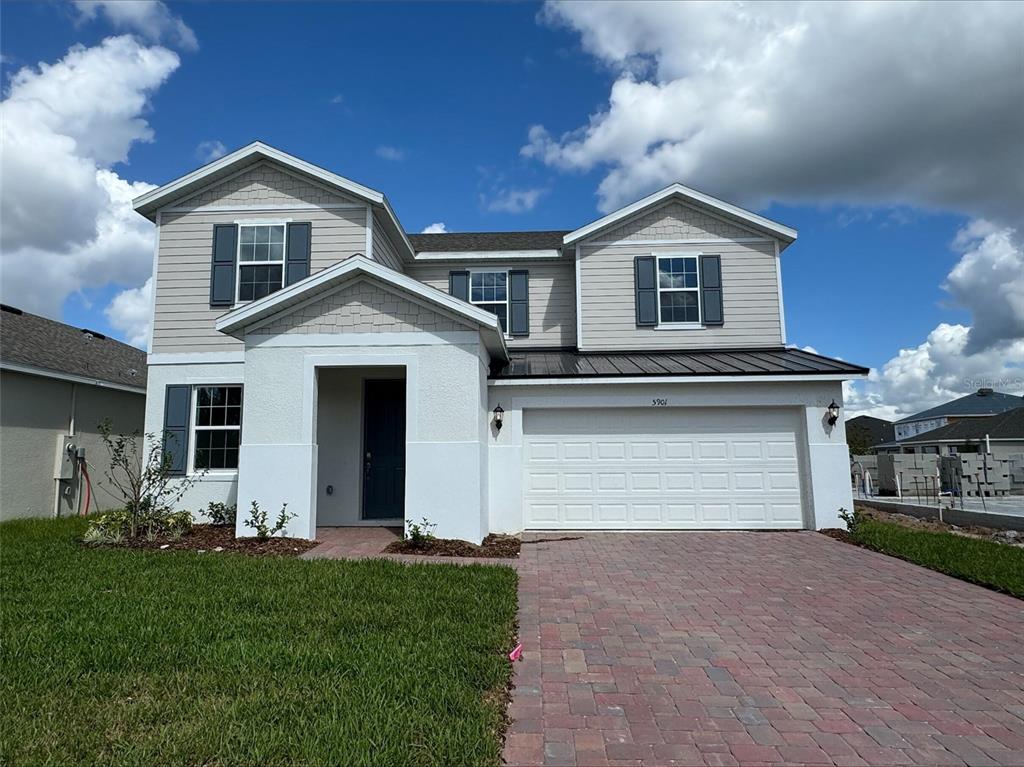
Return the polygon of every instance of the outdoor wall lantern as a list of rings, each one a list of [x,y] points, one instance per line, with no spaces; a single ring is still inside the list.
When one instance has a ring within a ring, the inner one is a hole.
[[[838,420],[840,412],[840,407],[833,399],[827,410],[827,421],[830,426],[834,426]]]
[[[503,425],[503,419],[504,411],[500,404],[496,406],[493,412],[494,417],[494,421],[496,430],[500,432]]]

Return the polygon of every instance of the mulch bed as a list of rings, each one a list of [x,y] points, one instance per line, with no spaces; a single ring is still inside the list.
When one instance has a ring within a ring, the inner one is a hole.
[[[318,545],[318,541],[276,537],[261,541],[255,537],[235,538],[234,526],[194,525],[190,532],[177,539],[159,538],[152,541],[142,537],[110,546],[117,548],[125,548],[146,550],[183,551],[195,551],[213,553],[231,552],[255,556],[274,556],[295,557]]]
[[[419,547],[415,546],[408,540],[401,540],[391,543],[384,549],[383,553],[449,557],[486,558],[515,558],[519,556],[521,541],[518,537],[496,534],[486,536],[479,546],[463,540],[436,538]]]
[[[822,534],[842,542],[848,543],[857,546],[864,547],[848,531],[836,528],[829,528],[818,531]]]

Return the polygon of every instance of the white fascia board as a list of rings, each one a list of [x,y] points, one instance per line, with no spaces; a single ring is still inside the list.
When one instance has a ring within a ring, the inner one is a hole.
[[[361,256],[353,256],[270,295],[227,313],[216,320],[215,327],[220,332],[231,334],[245,327],[274,314],[284,305],[290,306],[308,293],[313,294],[335,282],[361,274],[373,277],[397,289],[408,293],[430,304],[438,305],[457,315],[475,323],[497,338],[497,342],[492,341],[488,347],[500,357],[508,358],[504,338],[498,318],[492,314],[426,285],[421,282]]]
[[[254,157],[270,159],[376,205],[384,204],[384,197],[381,193],[257,141],[231,153],[173,181],[138,197],[133,200],[133,209],[150,219],[162,203],[180,195],[184,189],[236,164]]]
[[[788,244],[796,240],[798,235],[796,230],[681,184],[675,183],[568,234],[563,239],[563,244],[569,245],[617,222],[627,218],[644,209],[674,196],[679,196],[689,201],[705,205],[729,216],[733,217],[782,239]]]
[[[4,361],[0,361],[0,369],[14,372],[60,380],[74,383],[118,390],[138,394],[145,395],[146,391],[145,387],[127,385],[59,371],[55,371],[35,366]]]
[[[545,249],[543,250],[494,251],[432,251],[418,253],[415,257],[415,261],[451,261],[474,260],[480,261],[493,260],[534,259],[556,259],[561,257],[560,251],[553,249]]]
[[[488,380],[488,386],[582,385],[641,384],[677,384],[700,383],[767,383],[790,382],[809,383],[827,381],[840,381],[866,379],[868,374],[823,374],[808,376],[795,375],[705,376],[662,376],[616,377],[612,376],[581,378],[517,378]]]

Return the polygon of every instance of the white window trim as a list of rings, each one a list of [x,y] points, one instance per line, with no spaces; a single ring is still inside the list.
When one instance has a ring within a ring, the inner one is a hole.
[[[657,316],[658,322],[654,329],[663,330],[696,330],[703,329],[703,307],[701,297],[700,256],[704,254],[700,252],[680,252],[676,253],[652,253],[656,260],[655,269],[657,308]],[[661,321],[661,295],[663,291],[668,292],[696,292],[699,318],[697,322],[675,322],[667,323]],[[697,266],[697,288],[660,288],[660,261],[673,258],[694,258]]]
[[[191,384],[190,401],[189,432],[189,447],[187,459],[187,475],[191,477],[195,476],[199,473],[195,468],[196,436],[196,431],[227,430],[239,430],[239,446],[241,446],[240,434],[241,430],[241,423],[237,426],[198,426],[196,422],[197,400],[197,393],[199,388],[223,387],[238,387],[242,389],[243,403],[244,405],[244,385],[240,383],[213,382]],[[232,477],[238,475],[238,468],[233,469],[226,469],[206,470],[203,476],[215,477],[220,476]]]
[[[511,305],[510,296],[511,285],[510,272],[509,268],[479,268],[468,270],[470,276],[468,290],[468,297],[470,305],[481,307],[486,304],[493,304],[504,303],[506,308],[506,328],[502,331],[506,340],[512,339],[510,332],[511,321],[510,310]],[[506,298],[504,302],[500,301],[473,301],[472,296],[473,285],[472,280],[474,274],[494,274],[503,272],[506,276]]]
[[[236,226],[235,290],[235,296],[234,307],[239,307],[251,303],[252,300],[240,300],[241,269],[243,264],[240,257],[241,241],[241,227],[246,226],[280,226],[284,229],[282,257],[280,261],[247,261],[243,263],[248,266],[257,265],[275,265],[280,264],[282,268],[281,281],[281,286],[278,290],[283,289],[286,285],[286,276],[288,225],[292,219],[240,219],[233,222]]]

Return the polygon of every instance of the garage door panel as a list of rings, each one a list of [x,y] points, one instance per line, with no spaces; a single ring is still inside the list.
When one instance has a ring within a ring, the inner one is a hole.
[[[524,515],[526,528],[654,529],[711,528],[725,529],[802,527],[802,516],[796,442],[797,414],[766,410],[763,418],[724,410],[674,411],[589,410],[524,412]]]

